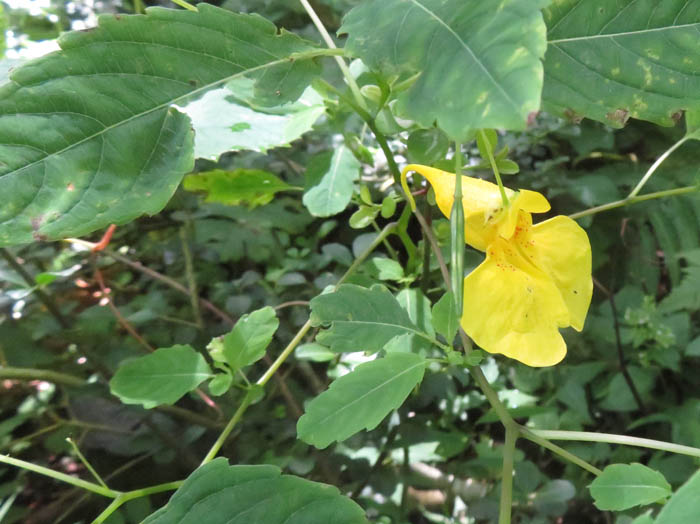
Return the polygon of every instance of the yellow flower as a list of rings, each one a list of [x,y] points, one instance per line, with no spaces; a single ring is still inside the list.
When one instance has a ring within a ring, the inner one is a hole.
[[[533,226],[531,214],[549,211],[549,203],[541,193],[524,190],[516,192],[506,188],[509,205],[504,209],[498,186],[489,182],[462,176],[463,199],[465,219],[465,240],[472,246],[486,252],[486,259],[464,279],[464,305],[461,324],[467,334],[486,351],[503,354],[531,366],[549,366],[560,362],[566,354],[566,346],[558,328],[571,326],[578,331],[582,330],[592,294],[590,242],[584,230],[568,217],[558,216]],[[426,177],[434,188],[439,209],[448,217],[452,206],[455,182],[454,174],[419,165],[410,165],[403,171],[414,170]]]

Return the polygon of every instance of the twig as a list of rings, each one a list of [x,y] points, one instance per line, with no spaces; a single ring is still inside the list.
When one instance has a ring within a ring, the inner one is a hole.
[[[202,330],[204,326],[201,315],[199,304],[199,295],[194,270],[194,266],[185,228],[184,226],[179,229],[179,235],[184,257],[186,279],[188,283],[188,290],[191,304],[196,323],[199,329]]]
[[[14,271],[18,273],[33,290],[33,292],[47,309],[51,315],[55,318],[62,328],[67,329],[71,327],[71,322],[63,315],[51,296],[48,295],[45,291],[38,287],[36,281],[22,265],[18,263],[15,257],[5,248],[0,248],[0,255]]]

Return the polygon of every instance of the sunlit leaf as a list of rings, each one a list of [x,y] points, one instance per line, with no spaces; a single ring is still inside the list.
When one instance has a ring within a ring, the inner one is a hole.
[[[183,182],[183,187],[189,191],[201,191],[206,193],[206,202],[216,202],[231,205],[247,204],[252,207],[269,203],[277,192],[288,190],[293,187],[288,184],[270,172],[254,169],[237,169],[233,171],[227,171],[216,169],[211,171],[203,172],[186,176]]]
[[[607,466],[602,473],[590,484],[589,489],[597,507],[602,510],[610,510],[621,511],[635,506],[653,503],[668,497],[671,493],[671,487],[661,473],[639,463],[632,464],[615,464]]]

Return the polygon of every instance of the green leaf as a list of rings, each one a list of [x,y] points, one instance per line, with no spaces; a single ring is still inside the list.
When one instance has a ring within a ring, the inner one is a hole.
[[[631,464],[615,464],[607,466],[601,475],[596,478],[589,486],[591,494],[598,509],[620,511],[640,505],[650,504],[668,497],[671,493],[671,487],[661,473],[639,463]]]
[[[207,193],[205,202],[216,202],[228,205],[235,205],[246,204],[252,207],[269,203],[277,192],[283,191],[294,188],[273,174],[266,171],[254,169],[237,169],[233,171],[215,170],[203,172],[186,176],[183,182],[184,189],[191,191],[202,191]]]
[[[346,49],[358,56],[370,67],[388,74],[408,76],[421,73],[410,88],[398,94],[397,110],[400,116],[419,122],[423,127],[430,128],[435,123],[453,139],[464,142],[479,128],[524,129],[529,112],[539,110],[542,82],[542,57],[546,49],[545,28],[540,9],[549,2],[541,0],[505,0],[484,2],[480,0],[374,0],[361,3],[346,15],[339,33],[348,33]]]
[[[326,330],[321,332],[317,338],[319,342],[330,347],[334,352],[378,351],[390,340],[396,336],[406,334],[416,334],[425,336],[410,319],[408,315],[391,293],[381,286],[375,286],[368,288],[348,284],[340,286],[335,292],[314,297],[310,305],[312,326],[331,326]]]
[[[295,351],[295,357],[299,360],[305,360],[315,362],[328,362],[336,358],[337,354],[329,350],[326,346],[313,342],[299,345]]]
[[[191,119],[195,131],[194,148],[195,156],[217,160],[221,154],[228,151],[251,150],[263,153],[274,147],[287,146],[308,131],[325,111],[325,107],[321,98],[313,89],[308,88],[297,102],[289,103],[272,108],[252,107],[233,96],[239,93],[232,90],[232,85],[207,92],[201,99],[185,105],[182,109]]]
[[[349,219],[349,226],[355,229],[361,229],[366,227],[371,224],[376,217],[379,211],[379,208],[372,206],[363,206],[365,205],[359,207],[359,209],[353,213]]]
[[[272,307],[267,306],[248,314],[241,316],[230,333],[216,339],[208,346],[211,355],[214,360],[227,363],[233,371],[243,368],[263,358],[265,351],[278,327],[279,323],[275,311]]]
[[[452,292],[447,292],[441,297],[432,309],[432,323],[435,330],[446,338],[450,345],[455,338],[459,325],[459,317]]]
[[[209,382],[208,387],[211,394],[215,396],[220,396],[227,392],[230,388],[232,384],[233,378],[231,374],[227,373],[218,374]]]
[[[684,2],[618,2],[611,0],[559,0],[545,9],[544,14],[548,29],[543,100],[545,109],[572,118],[588,117],[621,128],[630,117],[646,120],[663,125],[672,125],[682,116],[682,110],[700,107],[700,77],[697,73],[700,62],[700,13],[695,5]]]
[[[381,257],[375,257],[371,260],[372,264],[378,272],[378,278],[383,281],[387,280],[398,281],[404,278],[403,267],[397,262],[392,259]]]
[[[416,130],[409,135],[407,142],[407,155],[410,162],[425,165],[431,165],[445,158],[449,148],[449,141],[446,135],[438,128]]]
[[[655,524],[678,524],[694,522],[700,514],[700,472],[696,472],[687,482],[680,487],[663,508],[656,519]]]
[[[381,209],[381,216],[386,219],[391,218],[394,214],[396,210],[397,205],[395,200],[391,196],[387,196],[382,200]]]
[[[306,190],[302,201],[313,216],[324,217],[333,215],[342,212],[349,203],[353,193],[353,184],[359,177],[359,169],[361,165],[352,153],[350,149],[341,145],[332,152],[322,153],[316,156],[309,162],[306,173]]]
[[[319,69],[307,59],[288,60],[292,53],[315,52],[313,45],[289,33],[278,34],[274,25],[258,16],[238,14],[203,3],[197,12],[150,7],[146,15],[106,15],[99,18],[99,27],[88,31],[66,33],[58,40],[63,50],[34,60],[10,72],[11,82],[0,89],[0,192],[7,196],[0,212],[0,246],[70,236],[80,236],[112,223],[123,224],[142,214],[153,214],[164,208],[183,176],[193,167],[193,134],[188,117],[171,107],[231,79],[246,75],[265,80],[256,86],[262,98],[271,100],[278,91],[277,103],[296,99]]]
[[[307,406],[306,413],[298,420],[297,431],[300,439],[320,449],[324,448],[334,441],[342,441],[363,429],[371,430],[377,426],[385,416],[402,404],[415,386],[421,382],[427,362],[421,356],[411,353],[389,353],[386,357],[368,362],[357,367],[354,371],[335,380],[326,391],[311,401]]]
[[[348,498],[341,495],[336,487],[310,481],[291,475],[282,475],[280,469],[270,465],[250,466],[244,465],[230,466],[225,458],[217,458],[193,472],[173,495],[167,505],[145,519],[142,524],[194,524],[198,523],[217,524],[241,524],[245,523],[274,524],[367,524],[363,509]]]
[[[212,376],[212,372],[202,355],[198,353],[189,345],[176,345],[168,348],[161,348],[148,355],[124,362],[120,366],[110,382],[110,389],[113,394],[119,397],[122,402],[128,404],[141,404],[144,408],[149,409],[164,404],[172,404],[176,402],[185,394],[197,388],[200,383]]]

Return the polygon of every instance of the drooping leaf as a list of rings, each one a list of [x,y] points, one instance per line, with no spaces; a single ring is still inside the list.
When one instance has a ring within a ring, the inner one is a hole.
[[[460,315],[458,313],[452,292],[448,292],[441,297],[432,309],[432,323],[435,330],[439,333],[444,336],[447,341],[451,344],[457,332],[459,326],[458,322]]]
[[[696,472],[686,483],[681,486],[662,509],[655,522],[657,524],[676,524],[695,521],[700,513],[700,472]]]
[[[279,325],[274,308],[267,306],[266,307],[240,317],[231,332],[221,337],[214,339],[208,347],[211,355],[214,360],[227,363],[233,371],[238,370],[255,362],[263,357],[266,349]]]
[[[543,11],[548,30],[543,101],[545,109],[573,118],[586,117],[598,120],[614,127],[622,127],[629,117],[646,120],[662,125],[671,125],[682,116],[682,110],[700,108],[700,78],[697,73],[700,63],[700,6],[695,2],[624,2],[592,0],[557,0]]]
[[[395,336],[406,334],[413,334],[426,337],[410,319],[407,313],[389,291],[379,285],[368,289],[354,285],[342,285],[334,292],[315,297],[311,302],[311,321],[314,326],[330,326],[318,335],[317,340],[337,352],[378,351]]]
[[[336,441],[342,441],[363,429],[371,430],[377,426],[385,416],[402,404],[415,386],[421,382],[427,362],[421,357],[413,353],[388,353],[386,357],[368,362],[357,367],[354,371],[335,380],[326,391],[311,401],[307,406],[306,413],[298,420],[297,429],[299,438],[321,449]]]
[[[594,499],[596,507],[602,510],[608,510],[621,511],[635,506],[649,504],[663,499],[671,495],[671,487],[661,473],[639,463],[631,464],[615,464],[607,466],[601,475],[596,478],[589,486],[591,494]]]
[[[263,153],[274,147],[287,146],[311,128],[325,110],[321,97],[309,87],[298,101],[271,108],[251,107],[235,98],[229,86],[207,92],[202,98],[186,105],[182,109],[191,119],[195,134],[194,152],[196,157],[216,159],[226,151],[251,150]]]
[[[0,191],[5,197],[0,214],[0,246],[84,234],[113,223],[125,223],[144,213],[152,214],[161,210],[193,163],[192,134],[189,119],[172,107],[238,76],[256,77],[261,99],[278,104],[299,97],[317,69],[315,65],[298,54],[296,60],[288,60],[292,53],[314,52],[313,45],[289,33],[278,35],[274,25],[257,16],[237,14],[203,3],[196,12],[151,7],[145,15],[99,17],[99,26],[91,31],[66,33],[59,40],[62,50],[28,63],[10,72],[11,81],[0,89]]]
[[[266,171],[254,169],[237,169],[233,171],[227,171],[216,169],[211,171],[197,173],[186,176],[183,182],[183,187],[189,191],[201,191],[206,192],[206,202],[216,202],[231,205],[248,204],[251,208],[269,203],[277,192],[283,191],[294,188],[275,175]]]
[[[330,216],[342,212],[350,201],[353,191],[353,185],[359,176],[359,169],[361,165],[350,149],[344,146],[340,146],[333,151],[319,154],[310,161],[306,173],[306,189],[303,199],[304,204],[312,215],[322,217]]]
[[[346,49],[358,56],[372,68],[391,74],[420,75],[410,88],[398,95],[398,114],[430,128],[436,122],[453,139],[464,141],[478,128],[521,129],[525,127],[528,114],[539,109],[542,84],[542,57],[546,49],[545,27],[540,10],[548,2],[536,0],[502,0],[485,2],[478,0],[372,0],[359,4],[345,18],[339,32],[348,34]]]
[[[167,505],[145,519],[142,524],[242,524],[246,523],[271,524],[367,524],[363,510],[350,499],[340,494],[337,488],[290,475],[282,475],[280,469],[272,465],[249,466],[230,466],[225,458],[217,458],[193,472],[173,495]]]
[[[190,345],[177,345],[167,348],[161,348],[148,355],[124,362],[120,366],[110,382],[110,389],[113,394],[119,397],[122,402],[128,404],[141,404],[144,408],[149,409],[162,404],[173,404],[187,393],[196,389],[199,384],[212,376],[212,372],[202,355],[198,354]]]

